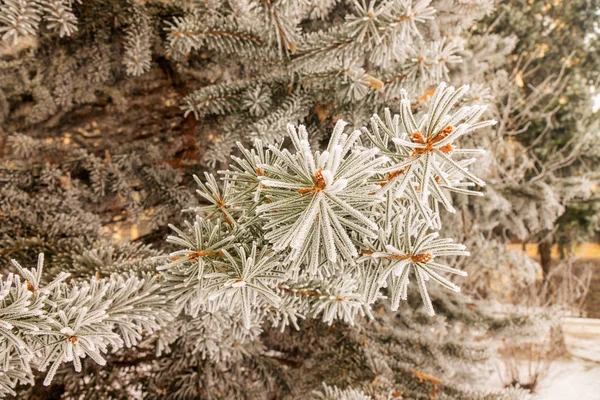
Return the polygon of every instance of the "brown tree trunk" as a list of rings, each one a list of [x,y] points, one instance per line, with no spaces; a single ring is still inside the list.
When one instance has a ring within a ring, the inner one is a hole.
[[[544,280],[546,280],[550,272],[551,266],[551,254],[553,242],[552,244],[552,237],[546,239],[539,244],[538,250],[540,257],[541,266],[543,271]]]

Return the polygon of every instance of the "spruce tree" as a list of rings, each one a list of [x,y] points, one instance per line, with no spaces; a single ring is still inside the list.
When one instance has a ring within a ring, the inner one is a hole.
[[[520,264],[504,254],[504,236],[497,233],[497,211],[518,228],[514,215],[522,197],[508,195],[497,173],[513,166],[493,137],[504,132],[505,102],[532,100],[542,105],[544,97],[526,97],[509,71],[516,38],[484,28],[495,15],[493,0],[297,1],[218,1],[214,2],[94,0],[90,2],[3,0],[0,6],[1,57],[0,118],[5,136],[2,140],[0,254],[3,260],[0,294],[0,395],[24,398],[334,398],[517,398],[523,391],[484,393],[464,384],[468,369],[487,355],[461,333],[465,325],[500,332],[524,319],[494,319],[458,291],[464,281],[472,294],[487,293],[490,256],[502,248],[502,261]],[[546,114],[544,109],[509,110],[512,130]],[[132,226],[142,231],[124,242],[112,228]],[[464,275],[478,268],[485,272],[470,282]],[[513,271],[516,278],[528,274],[521,266]]]

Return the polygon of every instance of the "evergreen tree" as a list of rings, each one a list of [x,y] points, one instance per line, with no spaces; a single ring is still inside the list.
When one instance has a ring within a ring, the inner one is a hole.
[[[509,135],[548,115],[544,95],[522,90],[510,60],[517,44],[516,37],[494,31],[494,2],[486,0],[302,1],[133,2],[120,0],[95,0],[90,2],[5,0],[0,5],[1,58],[0,121],[7,136],[2,140],[0,254],[5,262],[0,293],[1,394],[21,397],[160,398],[431,398],[510,398],[521,391],[486,394],[461,385],[460,374],[486,355],[459,333],[462,325],[481,326],[497,333],[522,319],[494,320],[479,306],[466,307],[464,296],[438,292],[434,284],[459,292],[455,275],[484,271],[467,284],[471,293],[487,293],[488,280],[479,278],[500,262],[520,263],[504,251],[504,227],[514,231],[560,214],[563,203],[555,200],[519,221],[519,211],[530,206],[518,191],[507,188],[506,182],[525,175],[531,153],[513,160],[506,156]],[[135,241],[116,241],[106,231],[134,224],[143,234]],[[554,188],[545,181],[528,189],[554,195]],[[218,166],[222,171],[192,180],[189,176]],[[510,272],[519,280],[530,271],[520,267]],[[535,83],[546,88],[561,80]],[[199,200],[190,194],[196,180]]]
[[[515,51],[523,57],[514,61],[522,89],[528,96],[535,90],[554,90],[539,107],[545,110],[540,116],[545,118],[532,118],[527,129],[514,137],[531,156],[531,166],[520,183],[519,193],[527,183],[545,184],[551,187],[557,202],[562,205],[550,219],[552,223],[537,229],[530,230],[522,240],[539,241],[542,266],[546,275],[550,269],[550,255],[552,244],[560,244],[562,256],[569,254],[571,245],[593,238],[598,228],[596,217],[598,206],[598,198],[594,191],[599,177],[595,166],[598,161],[596,152],[598,115],[593,110],[593,90],[598,82],[598,38],[595,31],[599,21],[597,10],[600,4],[593,1],[559,1],[547,2],[505,1],[499,5],[499,16],[494,31],[499,32],[514,32],[519,38]],[[531,200],[538,204],[547,201],[545,196]]]

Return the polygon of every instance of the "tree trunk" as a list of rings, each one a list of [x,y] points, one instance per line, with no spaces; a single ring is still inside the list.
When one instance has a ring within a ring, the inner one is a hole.
[[[542,266],[544,280],[546,280],[550,272],[551,266],[551,261],[552,263],[551,257],[552,245],[553,245],[551,236],[550,238],[546,239],[539,244],[538,251],[540,256],[541,268]]]

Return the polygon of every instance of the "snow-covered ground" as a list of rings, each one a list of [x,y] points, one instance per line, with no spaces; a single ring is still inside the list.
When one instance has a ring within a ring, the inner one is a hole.
[[[600,362],[595,362],[585,361],[577,358],[573,358],[569,360],[560,360],[554,361],[550,367],[549,373],[539,384],[535,394],[532,396],[532,400],[600,400]]]
[[[553,361],[550,365],[547,375],[538,384],[535,393],[526,398],[530,400],[600,400],[600,319],[564,318],[561,323],[568,354],[561,358]],[[499,356],[491,359],[479,372],[473,384],[491,391],[497,391],[503,389],[503,381],[499,375],[502,365]],[[500,343],[495,343],[491,345],[499,347]]]
[[[565,336],[565,344],[571,357],[555,361],[551,365],[547,376],[540,383],[533,398],[537,400],[600,400],[600,319],[564,318],[562,322],[563,332]]]

